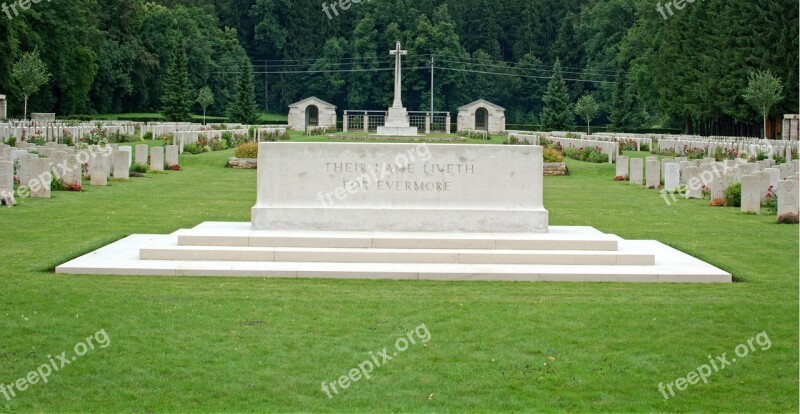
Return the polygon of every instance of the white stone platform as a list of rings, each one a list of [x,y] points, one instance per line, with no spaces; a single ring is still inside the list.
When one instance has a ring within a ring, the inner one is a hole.
[[[614,235],[604,234],[590,227],[550,227],[549,233],[464,233],[333,231],[284,231],[252,230],[250,223],[229,223],[207,222],[189,230],[180,230],[170,235],[133,235],[57,267],[55,272],[65,274],[196,276],[227,276],[429,280],[492,280],[517,281],[732,283],[731,274],[656,241],[626,241]]]

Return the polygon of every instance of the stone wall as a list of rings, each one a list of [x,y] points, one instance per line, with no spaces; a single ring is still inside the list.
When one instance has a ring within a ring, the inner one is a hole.
[[[569,175],[568,168],[564,163],[544,163],[544,176],[565,176]]]
[[[257,159],[245,158],[237,158],[233,157],[229,159],[227,167],[237,169],[257,169]]]

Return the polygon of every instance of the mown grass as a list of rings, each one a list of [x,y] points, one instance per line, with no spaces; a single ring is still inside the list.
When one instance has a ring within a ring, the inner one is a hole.
[[[612,181],[614,166],[567,161],[572,176],[545,178],[545,201],[553,225],[588,225],[630,239],[658,239],[735,274],[738,283],[728,285],[434,282],[331,280],[69,276],[48,271],[58,264],[132,233],[167,233],[208,221],[247,221],[255,198],[255,171],[223,169],[232,150],[182,157],[183,171],[138,178],[76,193],[56,192],[52,200],[27,200],[13,209],[0,209],[0,273],[4,282],[0,295],[0,383],[9,384],[66,350],[102,328],[110,335],[111,345],[91,352],[9,400],[0,395],[0,410],[11,412],[248,412],[259,411],[388,412],[541,411],[798,412],[798,226],[774,225],[774,216],[748,216],[733,209],[708,207],[706,201],[682,200],[668,207],[655,191]],[[657,389],[659,382],[670,383],[708,361],[707,355],[733,354],[734,348],[763,330],[770,336],[772,348],[757,351],[666,401]],[[433,337],[427,344],[417,344],[330,399],[321,389],[321,382],[333,382],[383,347],[393,348],[395,340],[424,322]]]

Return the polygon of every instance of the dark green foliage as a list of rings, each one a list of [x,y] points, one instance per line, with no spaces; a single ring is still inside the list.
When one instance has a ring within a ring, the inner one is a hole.
[[[186,55],[182,43],[177,49],[164,83],[164,87],[161,98],[162,105],[162,112],[167,121],[174,121],[185,122],[191,120],[191,115],[189,108],[192,102],[189,88],[188,71],[186,61]]]
[[[252,99],[272,112],[284,113],[288,104],[315,95],[343,109],[379,109],[391,104],[392,71],[383,71],[392,64],[388,52],[399,39],[410,54],[404,58],[404,103],[411,111],[430,108],[430,54],[435,54],[434,110],[454,110],[459,106],[482,97],[506,108],[508,122],[538,126],[545,104],[543,98],[555,61],[560,61],[570,103],[589,93],[600,103],[602,116],[591,122],[599,127],[613,123],[615,128],[678,128],[690,132],[724,135],[760,135],[763,119],[742,95],[750,72],[768,71],[782,82],[784,97],[769,109],[768,123],[785,113],[795,113],[798,105],[798,2],[788,1],[707,0],[691,3],[665,20],[652,2],[641,0],[608,0],[587,2],[575,0],[435,0],[361,1],[329,20],[316,0],[287,0],[78,0],[40,3],[13,19],[0,18],[0,57],[0,93],[9,92],[9,115],[22,117],[24,100],[15,94],[10,75],[13,63],[25,52],[38,50],[53,78],[29,99],[30,112],[55,112],[59,115],[160,111],[173,51],[184,43],[189,91],[193,95],[206,84],[215,96],[207,114],[222,116],[237,102],[241,65],[248,64],[254,73]],[[572,129],[575,118],[565,122]],[[326,73],[304,73],[317,69]]]
[[[543,130],[561,131],[565,130],[571,125],[574,117],[568,89],[562,75],[560,63],[557,59],[553,69],[552,78],[548,84],[546,92],[543,98],[544,106],[541,116],[541,124]]]
[[[249,64],[241,64],[240,70],[236,101],[229,110],[228,116],[231,121],[246,124],[252,124],[256,122],[258,116],[254,99],[254,91],[253,76]]]

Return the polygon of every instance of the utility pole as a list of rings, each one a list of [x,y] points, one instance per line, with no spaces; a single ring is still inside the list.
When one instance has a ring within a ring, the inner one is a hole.
[[[268,60],[264,60],[264,69],[265,67],[264,74],[264,92],[265,108],[265,112],[269,114],[268,93],[268,89],[269,85],[268,78]]]
[[[430,108],[430,112],[431,122],[433,118],[434,102],[434,54],[430,54],[431,62],[431,75]]]

